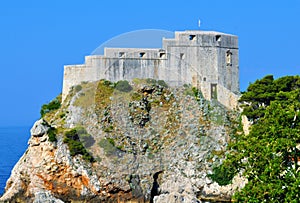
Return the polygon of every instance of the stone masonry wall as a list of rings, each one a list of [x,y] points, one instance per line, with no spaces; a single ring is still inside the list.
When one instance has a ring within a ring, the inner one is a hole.
[[[214,97],[226,106],[233,107],[236,100],[234,94],[239,95],[239,70],[238,41],[236,36],[217,32],[203,31],[193,31],[175,32],[175,39],[163,39],[163,44],[162,49],[124,48],[105,48],[104,52],[104,56],[86,56],[84,65],[77,65],[65,66],[63,89],[63,100],[65,99],[71,86],[77,85],[84,81],[94,81],[102,79],[106,79],[115,82],[121,80],[131,80],[135,78],[151,78],[164,81],[171,86],[181,86],[184,84],[191,84],[201,89],[205,98],[209,100]],[[213,96],[214,89],[218,92]]]
[[[74,65],[72,66],[65,66],[64,69],[64,74],[62,100],[64,101],[66,97],[69,92],[71,87],[80,84],[81,82],[88,81],[95,81],[97,80],[96,73],[96,69],[89,67],[88,67],[85,65]]]

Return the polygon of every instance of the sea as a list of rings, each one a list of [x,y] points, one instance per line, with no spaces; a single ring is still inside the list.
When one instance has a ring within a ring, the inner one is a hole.
[[[4,193],[4,189],[7,181],[15,164],[16,164],[27,148],[28,146],[28,141],[30,137],[30,127],[0,127],[0,196]]]

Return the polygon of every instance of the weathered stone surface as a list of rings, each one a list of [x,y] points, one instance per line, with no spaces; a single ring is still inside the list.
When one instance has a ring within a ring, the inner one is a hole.
[[[31,145],[26,152],[13,169],[11,176],[7,182],[6,191],[4,195],[0,199],[0,200],[12,201],[17,198],[25,198],[28,194],[33,198],[24,199],[25,202],[63,202],[68,199],[72,192],[73,191],[80,191],[80,195],[91,197],[95,195],[100,189],[100,184],[98,179],[92,174],[91,167],[77,157],[72,158],[69,154],[67,147],[63,143],[61,139],[59,139],[56,147],[51,143],[47,142],[43,142],[38,145]],[[77,198],[80,200],[80,196],[75,196],[70,199]],[[34,138],[32,135],[30,139]]]
[[[63,112],[69,112],[60,127],[58,121],[52,121],[61,129],[79,126],[83,126],[94,141],[87,149],[95,159],[95,163],[89,163],[83,160],[81,155],[71,156],[68,146],[63,142],[64,137],[63,130],[57,134],[57,142],[53,143],[49,141],[46,128],[41,121],[35,123],[29,143],[30,145],[26,152],[13,169],[12,174],[7,183],[5,194],[0,200],[12,201],[17,198],[21,198],[25,202],[58,202],[62,201],[93,202],[165,202],[200,202],[204,199],[229,200],[234,191],[245,185],[245,180],[240,177],[235,177],[232,185],[222,187],[208,178],[207,174],[212,173],[212,167],[222,162],[231,131],[234,126],[228,118],[236,119],[238,115],[216,102],[211,102],[191,96],[185,92],[191,89],[181,88],[162,88],[158,86],[148,87],[141,85],[128,93],[114,92],[109,99],[101,98],[99,102],[106,101],[107,103],[99,105],[95,102],[87,106],[78,106],[78,100],[90,99],[88,91],[83,84],[82,90],[76,93],[68,100],[62,108]],[[142,125],[130,117],[141,118],[147,108],[147,122]],[[145,98],[149,104],[145,106]],[[129,112],[134,111],[134,115]]]
[[[246,136],[247,135],[249,134],[249,130],[250,130],[251,123],[245,115],[242,115],[243,130]]]
[[[40,137],[44,135],[47,131],[49,127],[45,126],[43,123],[43,119],[39,119],[41,120],[36,121],[30,131],[32,136],[36,137]]]
[[[35,201],[34,199],[33,203],[64,203],[64,202],[52,196],[50,192],[46,191],[47,192],[37,192],[35,195]]]

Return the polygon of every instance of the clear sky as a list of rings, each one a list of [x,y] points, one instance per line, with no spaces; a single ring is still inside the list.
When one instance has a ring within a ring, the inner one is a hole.
[[[274,1],[254,0],[250,1],[232,0],[186,0],[154,0],[148,1],[124,0],[120,1],[96,0],[53,0],[49,1],[33,0],[0,1],[0,66],[1,70],[0,79],[0,126],[30,126],[38,118],[41,105],[47,103],[62,91],[63,65],[84,63],[84,55],[88,55],[103,42],[121,33],[142,29],[187,30],[197,29],[198,19],[201,18],[201,29],[218,31],[239,35],[240,61],[240,78],[241,90],[245,90],[249,83],[268,74],[272,74],[276,77],[287,75],[299,75],[300,69],[300,0]]]

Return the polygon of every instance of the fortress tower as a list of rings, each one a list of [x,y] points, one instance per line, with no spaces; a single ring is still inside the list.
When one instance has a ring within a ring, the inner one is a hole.
[[[207,100],[216,99],[225,106],[232,108],[236,107],[239,91],[239,67],[238,40],[237,36],[211,31],[196,31],[185,31],[175,32],[175,38],[171,39],[162,39],[162,49],[128,48],[105,48],[104,55],[96,55],[86,56],[84,65],[68,65],[64,67],[63,96],[63,101],[72,86],[77,85],[84,81],[94,81],[102,79],[106,79],[112,81],[127,80],[129,81],[135,78],[150,78],[164,80],[169,86],[181,86],[184,84],[190,84],[200,89]]]

